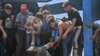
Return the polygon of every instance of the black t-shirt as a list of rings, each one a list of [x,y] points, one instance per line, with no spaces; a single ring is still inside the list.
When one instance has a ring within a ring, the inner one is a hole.
[[[15,18],[14,14],[11,13],[9,16],[5,11],[1,11],[0,14],[0,20],[3,20],[2,25],[7,34],[11,32],[15,32],[14,31]],[[2,38],[2,31],[0,29],[0,41]]]
[[[3,20],[2,25],[5,30],[5,28],[12,29],[14,25],[15,16],[11,13],[9,16],[5,11],[4,12],[3,10],[0,14],[0,20]]]
[[[77,26],[81,26],[79,25],[83,26],[83,23],[81,17],[78,12],[79,11],[77,11],[73,9],[70,13],[69,11],[68,14],[69,20],[73,20],[73,18],[76,18],[76,22],[75,27]]]

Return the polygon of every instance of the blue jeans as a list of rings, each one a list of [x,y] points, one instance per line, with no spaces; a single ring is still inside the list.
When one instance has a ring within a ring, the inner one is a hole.
[[[35,45],[38,47],[42,46],[41,45],[40,36],[35,36]]]
[[[72,32],[68,34],[65,40],[64,38],[62,41],[62,43],[63,55],[64,56],[69,56],[71,51],[73,41],[74,37],[74,33]]]
[[[30,48],[29,47],[31,44],[31,33],[26,33],[26,48]]]

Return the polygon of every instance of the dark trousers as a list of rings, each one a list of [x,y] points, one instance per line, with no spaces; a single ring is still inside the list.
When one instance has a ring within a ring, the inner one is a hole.
[[[3,40],[2,35],[0,35],[0,56],[4,56],[4,51],[5,49],[4,46],[5,48],[4,43],[4,38]]]
[[[16,36],[17,36],[16,40],[17,38],[17,45],[16,52],[16,56],[25,56],[26,54],[26,44],[25,46],[26,40],[26,31],[25,30],[21,30],[19,28]]]
[[[96,51],[96,55],[99,56],[100,56],[100,40],[98,41],[96,41],[96,48],[95,46]]]
[[[62,56],[63,55],[63,51],[61,43],[60,46],[56,46],[55,52],[55,56]]]
[[[48,43],[51,39],[50,34],[48,33],[46,34],[41,34],[40,37],[41,46],[42,46]]]
[[[5,50],[5,56],[12,56],[15,51],[16,46],[15,33],[13,29],[5,29],[5,30],[7,34],[7,38],[5,42],[5,48],[6,52]]]
[[[83,46],[84,42],[83,41],[83,37],[82,34],[78,40],[78,47],[79,45],[78,50],[78,55],[81,56],[82,56]]]

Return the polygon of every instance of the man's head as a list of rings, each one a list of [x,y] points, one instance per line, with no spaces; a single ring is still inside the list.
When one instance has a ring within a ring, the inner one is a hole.
[[[51,29],[52,27],[52,29],[56,27],[56,21],[53,19],[52,18],[49,22],[50,26]]]
[[[4,10],[7,14],[11,14],[12,9],[12,5],[10,4],[5,4]]]
[[[35,18],[40,19],[38,20],[43,20],[43,15],[39,13],[38,12],[35,16]]]
[[[21,7],[21,12],[25,14],[28,10],[27,5],[26,4],[22,4]]]
[[[47,18],[49,14],[50,15],[52,13],[48,10],[44,10],[42,13],[44,18]]]
[[[68,20],[68,18],[64,17],[61,19],[59,19],[63,22],[69,21]]]
[[[71,8],[72,8],[71,4],[68,2],[64,2],[63,5],[64,10],[68,12],[70,12]]]
[[[61,20],[60,26],[61,24],[62,28],[66,29],[72,24],[70,24],[68,19],[69,18],[63,17]]]

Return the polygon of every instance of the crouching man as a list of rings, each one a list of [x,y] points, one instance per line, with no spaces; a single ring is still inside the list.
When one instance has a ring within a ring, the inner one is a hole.
[[[58,46],[61,46],[59,45],[61,42],[63,53],[63,55],[61,56],[70,56],[71,50],[72,45],[74,37],[73,38],[74,34],[73,29],[70,28],[72,24],[72,22],[65,17],[61,19],[61,22],[59,22],[58,27],[59,31],[59,35],[57,43],[58,43]],[[70,29],[72,30],[69,30]]]

